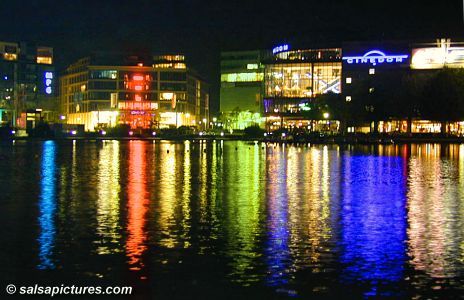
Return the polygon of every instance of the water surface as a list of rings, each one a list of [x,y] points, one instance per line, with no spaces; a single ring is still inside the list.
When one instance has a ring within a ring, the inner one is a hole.
[[[396,298],[459,298],[464,288],[464,145],[422,144],[418,145],[363,146],[286,145],[228,141],[107,141],[26,141],[4,142],[0,143],[0,257],[2,292],[7,283],[26,284],[40,283],[110,285],[132,285],[135,291],[133,298],[289,298],[362,298],[373,297]]]

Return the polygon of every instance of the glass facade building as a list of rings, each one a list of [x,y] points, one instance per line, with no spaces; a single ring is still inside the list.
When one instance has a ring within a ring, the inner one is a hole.
[[[275,50],[266,57],[264,61],[265,66],[264,83],[264,112],[267,119],[267,127],[273,129],[280,127],[294,126],[298,127],[305,126],[311,126],[314,116],[309,117],[307,113],[316,102],[318,96],[329,93],[340,94],[341,90],[342,64],[342,52],[340,48],[325,49],[291,50],[286,45],[281,52],[276,52]],[[316,119],[322,119],[325,117],[316,115]]]

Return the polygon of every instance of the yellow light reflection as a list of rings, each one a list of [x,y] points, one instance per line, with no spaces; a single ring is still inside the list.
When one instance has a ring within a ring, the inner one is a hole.
[[[184,142],[184,151],[183,174],[183,182],[182,205],[182,217],[181,221],[182,231],[182,238],[184,242],[184,248],[188,248],[191,246],[190,239],[191,217],[190,201],[191,185],[191,181],[192,177],[191,172],[191,144],[188,140]]]
[[[119,141],[105,141],[99,155],[100,159],[98,165],[98,189],[97,212],[97,234],[101,236],[100,244],[97,249],[97,254],[108,254],[114,252],[119,252],[117,245],[120,238],[119,229],[119,200],[120,186],[119,181],[120,177],[119,172]]]
[[[408,185],[408,214],[409,226],[408,230],[409,244],[409,251],[412,258],[412,263],[417,270],[421,270],[434,277],[441,278],[457,276],[459,271],[456,267],[463,258],[463,233],[464,229],[461,221],[464,217],[464,212],[455,208],[462,207],[461,203],[464,195],[464,185],[458,185],[450,184],[450,179],[460,172],[457,169],[462,161],[457,164],[455,160],[442,160],[432,145],[425,145],[423,150],[418,151],[421,155],[411,158],[409,164]]]
[[[166,143],[162,143],[160,146],[160,167],[159,174],[160,182],[159,205],[160,209],[159,224],[162,236],[159,242],[161,246],[172,248],[176,246],[177,239],[172,229],[176,222],[175,217],[176,192],[178,188],[177,185],[177,170],[175,145]]]
[[[253,269],[259,256],[259,251],[256,238],[259,232],[259,227],[260,215],[263,213],[262,208],[265,186],[265,181],[259,180],[265,176],[265,162],[259,145],[245,145],[241,142],[234,144],[226,144],[224,151],[223,172],[224,176],[222,179],[226,189],[222,191],[225,202],[223,203],[227,209],[226,221],[228,254],[231,260],[232,273],[234,280],[240,282],[245,285],[248,285],[259,280],[258,276],[249,271]]]

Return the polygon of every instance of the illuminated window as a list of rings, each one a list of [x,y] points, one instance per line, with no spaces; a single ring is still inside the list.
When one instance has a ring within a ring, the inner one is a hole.
[[[96,70],[90,72],[90,78],[95,79],[116,79],[117,77],[117,71],[115,70]]]
[[[153,68],[159,68],[166,69],[170,68],[179,69],[186,69],[186,67],[185,63],[158,63],[160,64],[155,64],[154,63]]]
[[[52,64],[52,57],[42,57],[38,56],[37,59],[37,63],[40,64]]]
[[[36,60],[38,64],[52,64],[53,62],[53,48],[47,47],[38,47],[37,50],[37,56]]]
[[[247,64],[247,69],[251,70],[254,69],[258,69],[258,64]]]
[[[222,74],[221,77],[221,82],[257,82],[262,81],[264,77],[264,73],[259,73],[253,72],[255,73],[242,73]]]
[[[9,61],[16,60],[17,60],[17,54],[9,53],[4,53],[4,59],[7,60],[11,60]]]
[[[160,100],[172,100],[174,96],[174,93],[161,93],[160,96]]]
[[[351,96],[346,96],[346,102],[351,102],[352,98]]]
[[[340,94],[341,76],[341,63],[337,62],[335,63],[318,63],[278,64],[266,66],[265,95],[267,97],[305,98],[328,93]]]
[[[349,84],[353,83],[352,82],[352,78],[351,77],[347,77],[346,79],[346,83]]]
[[[374,68],[370,68],[369,70],[369,74],[372,75],[376,74],[375,73],[375,69]]]

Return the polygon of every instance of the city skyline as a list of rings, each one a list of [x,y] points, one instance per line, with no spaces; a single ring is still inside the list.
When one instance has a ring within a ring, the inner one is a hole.
[[[212,112],[219,109],[219,55],[221,51],[238,50],[267,49],[282,42],[295,43],[306,45],[333,44],[340,41],[454,37],[462,37],[463,31],[461,2],[426,4],[415,1],[404,3],[396,1],[370,3],[363,1],[334,1],[327,3],[312,1],[272,4],[261,1],[250,3],[239,1],[225,3],[181,1],[175,3],[146,1],[133,1],[127,4],[120,1],[102,1],[95,3],[84,0],[58,4],[54,1],[31,1],[26,0],[6,3],[0,13],[2,19],[9,20],[8,26],[1,27],[0,34],[4,40],[19,41],[34,41],[55,47],[57,68],[61,70],[72,62],[93,52],[111,49],[157,52],[161,53],[172,52],[185,54],[191,64],[211,85]]]

